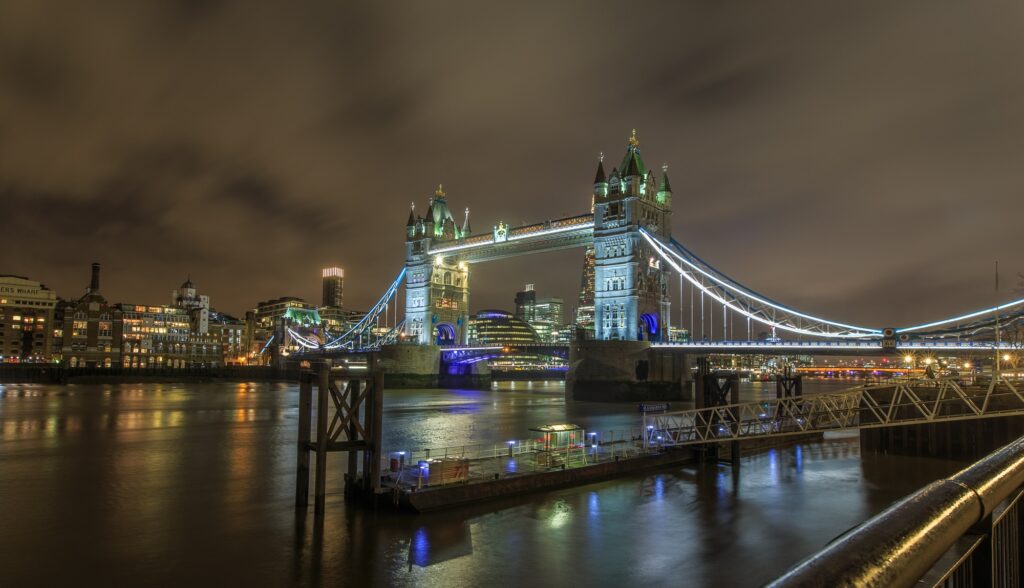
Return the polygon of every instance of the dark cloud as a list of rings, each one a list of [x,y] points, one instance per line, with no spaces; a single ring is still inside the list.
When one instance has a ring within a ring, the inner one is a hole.
[[[959,5],[915,1],[897,4],[692,2],[648,4],[582,3],[486,5],[471,2],[415,4],[309,2],[286,4],[235,0],[84,4],[18,0],[0,5],[0,226],[0,271],[34,276],[70,296],[82,290],[90,260],[105,263],[104,290],[118,300],[159,300],[189,272],[219,307],[237,313],[259,300],[287,294],[316,298],[318,267],[337,263],[347,268],[347,302],[369,305],[402,264],[402,231],[411,199],[423,208],[437,183],[445,183],[453,211],[469,207],[477,231],[500,221],[533,221],[586,210],[597,153],[616,161],[631,128],[637,127],[647,164],[671,163],[677,238],[722,270],[777,299],[840,319],[883,325],[928,318],[991,302],[992,263],[998,258],[1009,274],[1024,267],[1020,227],[1024,204],[1024,71],[1018,67],[1024,45],[1017,29],[1024,7],[1002,3]],[[575,300],[580,252],[559,252],[475,268],[473,307],[509,307],[516,287],[532,281],[540,291]]]

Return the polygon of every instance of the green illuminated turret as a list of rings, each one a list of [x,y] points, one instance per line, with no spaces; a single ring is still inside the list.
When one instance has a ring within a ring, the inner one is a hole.
[[[667,176],[668,163],[662,165],[662,171],[663,171],[661,180],[657,194],[657,200],[659,204],[666,205],[670,205],[672,193],[668,175]]]
[[[603,165],[603,152],[599,158],[599,162],[594,182],[593,195],[594,193],[595,198],[603,197],[607,197],[609,186]]]

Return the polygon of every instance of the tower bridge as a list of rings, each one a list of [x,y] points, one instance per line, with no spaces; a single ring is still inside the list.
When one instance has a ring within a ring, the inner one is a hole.
[[[640,229],[667,243],[670,239],[672,196],[666,165],[661,170],[660,179],[642,160],[636,131],[632,132],[621,164],[606,175],[603,159],[599,160],[593,186],[593,212],[517,227],[498,222],[488,233],[471,234],[468,211],[460,228],[448,207],[446,195],[440,185],[422,218],[411,211],[406,226],[406,334],[419,344],[466,345],[469,312],[469,264],[527,254],[593,245],[595,258],[595,337],[600,340],[661,340],[667,337],[669,305],[667,268],[656,260],[657,250],[640,234]]]
[[[998,340],[1000,328],[1024,319],[1024,298],[950,318],[896,328],[866,327],[817,316],[781,304],[722,273],[676,240],[671,233],[673,194],[666,164],[657,173],[644,163],[635,131],[630,136],[621,162],[606,173],[603,157],[599,160],[592,187],[591,211],[515,227],[499,221],[483,232],[471,230],[468,207],[461,223],[456,222],[443,188],[439,185],[422,216],[411,210],[405,226],[405,264],[398,276],[362,321],[341,334],[321,333],[316,337],[286,329],[281,334],[313,353],[338,353],[390,346],[384,356],[390,370],[420,374],[442,370],[441,364],[487,365],[478,358],[505,352],[468,347],[468,334],[472,265],[517,256],[573,248],[593,249],[594,328],[592,338],[570,344],[567,390],[586,388],[595,399],[672,396],[689,374],[687,357],[717,353],[754,353],[872,355],[921,351],[956,354],[993,352],[1021,346]],[[671,320],[669,287],[679,278],[679,304],[683,306],[682,284],[689,285],[692,335],[698,335],[695,313],[699,302],[700,337],[688,343],[672,343],[668,335]],[[379,323],[397,303],[404,285],[404,320],[382,329]],[[771,330],[769,340],[756,340],[754,328]],[[734,335],[739,322],[740,338]]]

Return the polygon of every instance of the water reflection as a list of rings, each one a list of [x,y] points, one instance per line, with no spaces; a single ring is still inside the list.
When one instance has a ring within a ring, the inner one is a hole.
[[[680,467],[590,485],[412,517],[353,509],[341,501],[343,454],[330,457],[327,515],[321,520],[294,515],[293,505],[297,391],[292,385],[215,383],[114,386],[5,386],[0,389],[0,564],[4,586],[67,583],[197,585],[486,585],[524,576],[539,585],[758,585],[900,496],[960,466],[953,462],[861,455],[856,435],[832,435],[820,442],[796,445],[742,458],[738,468],[718,463]],[[410,449],[522,439],[537,424],[572,421],[594,432],[636,426],[638,417],[632,405],[564,403],[562,386],[518,383],[486,391],[390,390],[385,397],[385,447]],[[749,388],[746,395],[774,394],[773,390]],[[61,566],[51,565],[54,553],[61,554]]]

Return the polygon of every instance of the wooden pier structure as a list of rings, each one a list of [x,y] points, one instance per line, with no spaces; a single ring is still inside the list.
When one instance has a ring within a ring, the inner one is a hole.
[[[347,499],[375,496],[380,490],[380,453],[382,417],[383,376],[376,353],[367,354],[366,364],[332,366],[330,359],[314,362],[300,372],[296,488],[296,508],[308,506],[311,454],[316,453],[316,467],[314,483],[314,512],[321,515],[325,509],[328,455],[334,452],[348,452],[348,461],[344,491]],[[316,439],[311,438],[313,416],[313,388],[316,387]],[[359,476],[361,456],[363,476]]]

